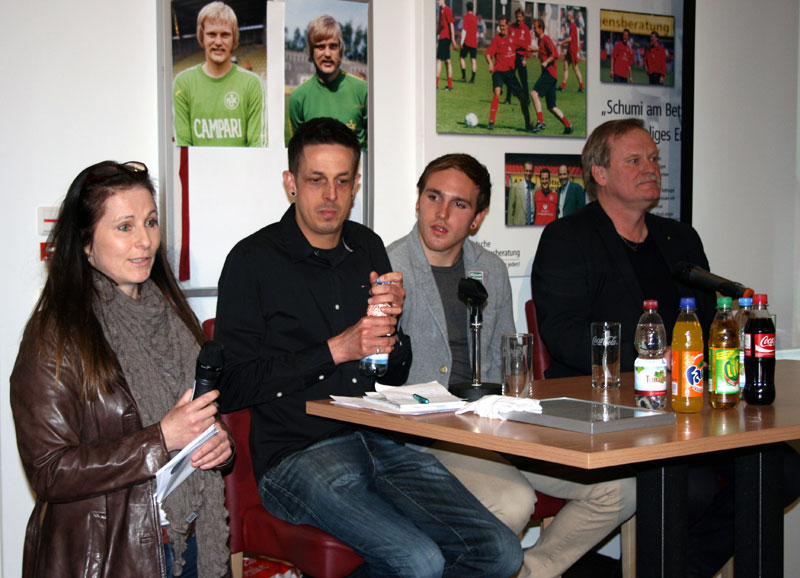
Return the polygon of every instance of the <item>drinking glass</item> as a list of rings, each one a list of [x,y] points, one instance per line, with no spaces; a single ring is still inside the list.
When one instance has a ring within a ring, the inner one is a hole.
[[[620,381],[619,359],[620,355],[621,329],[620,322],[592,322],[591,328],[592,387],[611,388],[619,387]]]
[[[533,378],[533,335],[526,333],[518,333],[514,334],[503,334],[502,339],[502,377],[503,381],[502,388],[504,395],[519,397],[529,396]]]

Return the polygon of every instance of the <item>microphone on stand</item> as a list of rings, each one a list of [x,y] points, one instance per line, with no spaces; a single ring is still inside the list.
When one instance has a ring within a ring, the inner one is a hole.
[[[209,340],[204,343],[199,353],[196,366],[196,373],[192,398],[195,399],[211,390],[215,389],[224,365],[224,348],[222,343],[213,340]]]
[[[482,324],[482,309],[488,297],[488,293],[482,283],[474,279],[464,278],[459,281],[458,295],[461,300],[466,302],[470,309],[470,324],[472,335],[472,383],[466,384],[449,384],[449,390],[456,396],[469,400],[476,400],[486,395],[498,395],[502,393],[502,384],[488,383],[481,383],[481,361],[480,332]]]
[[[721,293],[722,295],[734,298],[745,297],[751,297],[754,293],[753,289],[746,287],[740,283],[716,275],[696,265],[684,261],[680,261],[675,264],[672,271],[673,276],[676,280],[708,290]]]

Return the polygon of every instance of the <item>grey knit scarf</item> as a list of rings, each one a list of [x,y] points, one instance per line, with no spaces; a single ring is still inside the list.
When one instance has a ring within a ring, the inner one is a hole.
[[[199,346],[192,334],[165,299],[156,285],[149,280],[141,285],[138,300],[125,295],[106,277],[95,273],[95,283],[100,295],[95,301],[94,307],[107,339],[121,366],[125,379],[136,402],[143,427],[159,422],[174,405],[186,389],[192,386]],[[161,504],[169,522],[167,533],[175,555],[174,574],[179,577],[183,569],[182,555],[186,547],[184,535],[188,527],[187,517],[197,513],[196,534],[198,553],[198,574],[200,578],[217,578],[227,574],[229,560],[227,514],[224,504],[224,485],[219,472],[211,470],[196,470]]]

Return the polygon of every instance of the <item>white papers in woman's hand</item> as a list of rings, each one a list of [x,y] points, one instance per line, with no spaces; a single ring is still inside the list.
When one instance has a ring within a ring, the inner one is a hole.
[[[196,451],[207,441],[219,432],[216,424],[212,424],[202,433],[189,444],[185,447],[163,467],[159,469],[156,475],[157,487],[157,492],[156,496],[159,504],[196,469],[191,464],[191,455]]]

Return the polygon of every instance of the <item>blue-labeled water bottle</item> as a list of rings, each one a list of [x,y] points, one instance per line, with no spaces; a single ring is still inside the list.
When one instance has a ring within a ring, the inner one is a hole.
[[[745,327],[749,319],[752,315],[752,309],[753,301],[751,297],[739,297],[739,309],[735,316],[735,320],[737,324],[739,332],[740,353],[739,356],[739,388],[743,391],[745,384]]]
[[[385,375],[388,368],[388,363],[389,353],[380,353],[378,348],[376,353],[363,358],[359,362],[359,370],[363,375],[379,378]],[[389,315],[382,310],[390,305],[386,303],[378,303],[380,304],[368,305],[367,316],[386,316]],[[376,284],[389,284],[389,282],[378,280]]]

